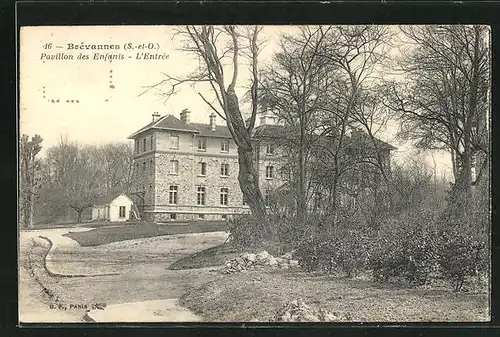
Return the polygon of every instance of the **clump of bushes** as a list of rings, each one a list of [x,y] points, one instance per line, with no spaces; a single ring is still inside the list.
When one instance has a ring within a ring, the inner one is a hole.
[[[443,232],[440,238],[440,244],[438,252],[438,263],[442,274],[446,279],[450,281],[455,291],[460,291],[467,277],[477,276],[481,273],[488,272],[489,266],[489,246],[487,240],[470,233],[451,232]]]
[[[353,231],[349,230],[338,230],[326,238],[323,236],[312,237],[302,243],[295,252],[300,264],[308,271],[339,272],[350,278],[358,275],[367,269],[372,248],[372,244],[370,235],[362,231],[358,230]]]
[[[265,226],[258,220],[250,215],[242,215],[231,219],[228,224],[228,228],[230,235],[231,241],[236,248],[243,250],[247,248],[254,247],[259,244],[268,239],[266,236],[266,232],[263,227]]]
[[[277,236],[273,238],[279,247],[279,253],[294,251],[294,255],[305,270],[311,272],[338,273],[350,278],[363,273],[371,273],[374,280],[381,282],[402,282],[415,286],[427,284],[432,279],[436,277],[448,280],[455,291],[460,291],[464,283],[473,276],[483,275],[489,271],[489,251],[488,234],[484,229],[487,225],[479,223],[477,216],[471,213],[469,217],[457,222],[442,216],[442,211],[429,208],[419,208],[382,219],[377,226],[357,226],[345,218],[333,225],[333,221],[311,215],[302,220],[275,216],[269,218]],[[249,216],[241,216],[230,221],[230,232],[234,244],[242,250],[261,244],[269,239],[260,222]]]
[[[466,224],[452,226],[446,221],[438,217],[439,213],[420,209],[385,220],[376,230],[357,228],[346,226],[330,231],[328,235],[323,234],[311,235],[301,242],[295,253],[301,266],[308,272],[316,271],[330,273],[340,273],[348,277],[353,277],[365,272],[371,272],[374,280],[381,282],[401,282],[415,286],[427,284],[432,277],[439,277],[449,281],[455,291],[459,291],[467,279],[488,271],[489,263],[487,234],[479,232]]]
[[[410,284],[422,285],[427,283],[429,274],[436,270],[436,255],[437,243],[434,230],[425,227],[420,229],[412,229],[408,231],[403,231],[397,227],[398,223],[392,222],[397,226],[392,230],[386,227],[379,232],[374,251],[370,260],[370,266],[375,280],[380,281],[387,282],[391,280],[402,280]]]

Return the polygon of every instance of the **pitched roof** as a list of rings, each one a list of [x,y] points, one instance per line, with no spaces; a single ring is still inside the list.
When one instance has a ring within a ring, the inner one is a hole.
[[[199,131],[199,135],[203,137],[209,137],[228,138],[232,138],[232,136],[227,125],[216,125],[215,131],[212,131],[210,126],[209,124],[197,123],[191,123],[192,126],[196,128]]]
[[[114,200],[118,197],[122,195],[124,195],[131,200],[126,194],[119,192],[121,193],[116,193],[107,195],[97,200],[94,204],[95,205],[103,205],[111,203]]]
[[[197,123],[192,123],[188,124],[179,119],[172,115],[167,115],[162,117],[155,122],[151,122],[128,137],[130,139],[132,139],[138,135],[142,133],[151,129],[156,129],[171,130],[189,132],[195,133],[201,136],[211,137],[226,138],[232,138],[230,131],[226,125],[217,125],[215,131],[212,131],[209,124]]]
[[[169,114],[162,117],[157,120],[158,121],[151,122],[134,133],[127,138],[132,139],[136,136],[142,133],[151,129],[160,129],[180,131],[193,132],[198,133],[198,130],[190,125],[185,123],[179,119],[174,116]]]
[[[297,131],[292,129],[292,128],[280,125],[263,125],[255,128],[254,131],[254,137],[259,138],[285,138],[293,139],[294,135]],[[375,137],[376,142],[381,149],[392,151],[398,149],[395,147]],[[368,139],[368,135],[362,131],[358,131],[357,135]],[[347,137],[347,141],[349,142],[353,140],[353,135]]]

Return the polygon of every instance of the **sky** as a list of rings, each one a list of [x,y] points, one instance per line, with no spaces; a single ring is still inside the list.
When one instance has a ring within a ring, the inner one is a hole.
[[[178,116],[183,109],[190,109],[192,122],[207,122],[211,111],[198,94],[210,95],[206,86],[193,87],[187,84],[180,88],[177,94],[166,102],[152,91],[140,96],[146,87],[163,80],[162,72],[179,77],[192,73],[198,67],[198,60],[187,53],[179,50],[182,44],[175,32],[178,27],[172,26],[74,26],[46,27],[23,27],[20,36],[20,134],[40,134],[44,140],[41,156],[45,154],[46,149],[57,144],[61,137],[84,144],[103,144],[111,142],[126,142],[128,136],[152,120],[152,114],[156,112]],[[294,31],[294,26],[266,26],[261,34],[265,41],[259,59],[263,66],[269,66],[281,33]],[[396,161],[402,162],[415,155],[415,151],[409,144],[401,143],[394,138],[397,125],[393,123],[392,127],[378,137],[399,148],[393,154]],[[441,152],[423,156],[432,168],[436,162],[436,174],[450,177],[451,163],[447,155]],[[97,50],[98,45],[114,45],[120,49]],[[244,80],[237,92],[240,96],[246,91]],[[159,56],[154,59],[145,59],[144,52]],[[107,54],[123,59],[105,60]],[[88,56],[88,59],[79,59],[80,54]],[[225,122],[218,118],[217,124]]]

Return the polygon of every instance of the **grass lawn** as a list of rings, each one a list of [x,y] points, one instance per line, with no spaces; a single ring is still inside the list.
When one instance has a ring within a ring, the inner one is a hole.
[[[221,245],[209,248],[189,256],[180,259],[173,263],[169,268],[173,270],[191,269],[220,266],[224,264],[227,261],[240,256],[241,252],[234,248],[231,242],[228,242]]]
[[[484,292],[454,293],[447,288],[430,289],[407,288],[394,285],[385,285],[364,280],[348,279],[330,276],[315,276],[302,272],[278,270],[250,270],[244,273],[221,275],[216,279],[201,286],[190,289],[181,299],[181,304],[198,314],[208,321],[271,321],[277,311],[287,303],[300,297],[309,305],[350,317],[349,321],[358,322],[436,322],[485,321],[489,320],[489,309],[488,294]]]
[[[104,226],[83,232],[71,232],[65,235],[75,240],[83,247],[94,246],[115,242],[134,239],[166,235],[209,232],[220,231],[225,231],[227,227],[225,222],[201,222],[179,223],[166,224],[144,223],[136,223],[116,224],[113,226]]]

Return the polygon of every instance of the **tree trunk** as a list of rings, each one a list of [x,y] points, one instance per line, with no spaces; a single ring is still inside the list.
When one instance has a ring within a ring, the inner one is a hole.
[[[29,228],[33,228],[33,223],[34,205],[34,200],[33,193],[30,193],[29,200],[29,218],[27,222],[28,229]]]
[[[79,210],[77,210],[77,222],[79,223],[81,222],[82,212],[83,214],[83,209]]]
[[[249,150],[238,146],[238,154],[239,172],[238,179],[241,190],[254,216],[261,220],[265,221],[267,216],[266,208],[262,194],[258,182],[258,173],[253,163],[254,153],[252,149]]]
[[[269,230],[269,224],[267,218],[266,206],[259,186],[258,176],[258,172],[254,163],[254,151],[251,140],[251,130],[246,129],[239,106],[238,99],[233,89],[231,86],[226,94],[226,102],[225,111],[227,119],[226,120],[227,125],[238,148],[239,173],[238,178],[239,184],[243,194],[247,201],[253,215],[262,222],[265,227]]]
[[[306,196],[305,188],[306,172],[304,156],[305,158],[304,151],[305,143],[304,145],[305,131],[301,121],[301,131],[299,149],[299,168],[298,166],[299,172],[298,195],[297,206],[297,213],[299,220],[303,220],[307,211]]]

